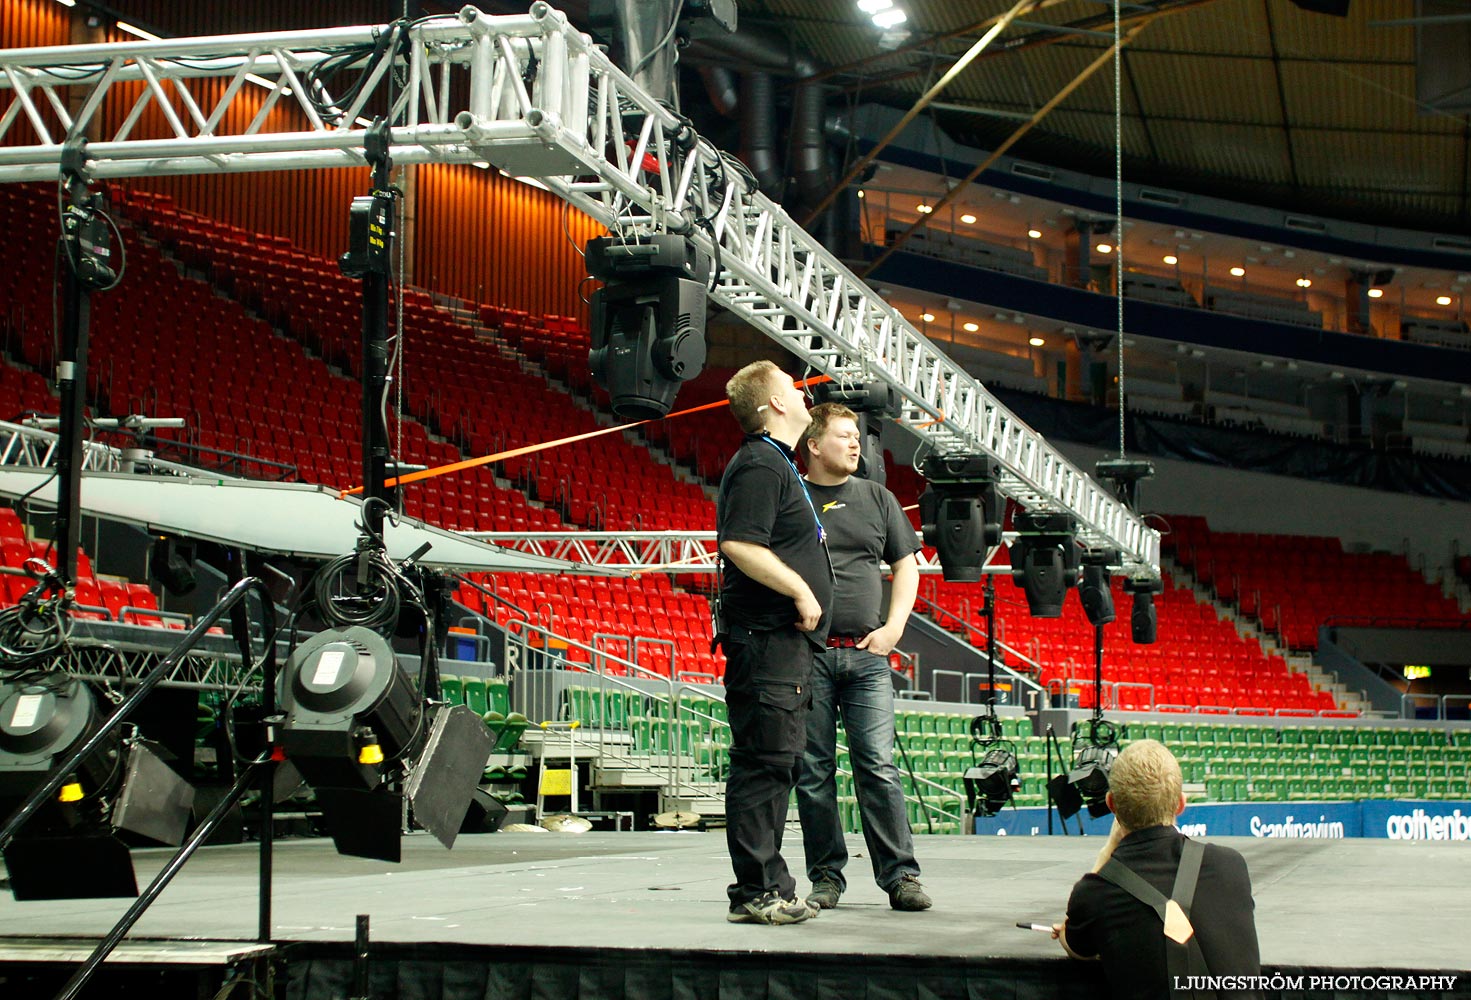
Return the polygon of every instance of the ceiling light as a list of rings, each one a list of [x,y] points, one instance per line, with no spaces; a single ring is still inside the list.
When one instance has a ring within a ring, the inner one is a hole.
[[[928,323],[934,322],[936,318],[934,314],[929,312],[926,312],[922,314],[921,318],[923,322]]]
[[[865,196],[865,192],[860,189],[857,193],[857,197],[862,200]]]
[[[963,224],[973,224],[977,221],[977,217],[974,214],[966,213],[960,217]]]
[[[1030,239],[1040,239],[1042,235],[1041,231],[1034,229],[1029,229],[1027,234]]]
[[[1383,295],[1383,290],[1380,288],[1369,288],[1367,292],[1368,297],[1375,299],[1381,298]]]
[[[903,23],[907,20],[907,16],[903,10],[896,8],[883,10],[872,17],[873,24],[882,29],[888,29]]]
[[[1444,295],[1436,297],[1436,304],[1443,306],[1448,306],[1452,304],[1452,300],[1450,296]]]
[[[1312,283],[1311,279],[1307,278],[1305,275],[1296,279],[1296,285],[1301,288],[1305,289],[1311,287]]]
[[[1176,255],[1170,254],[1164,256],[1162,259],[1165,264],[1173,266],[1179,263]]]
[[[920,203],[917,207],[917,211],[921,214],[929,214],[933,212],[933,207],[926,203]]]
[[[143,30],[127,22],[121,20],[116,22],[116,28],[120,31],[127,33],[144,40],[157,40],[159,36]]]
[[[967,322],[963,324],[963,329],[968,332],[977,332],[979,328],[977,323],[973,322]]]
[[[1107,254],[1112,252],[1113,248],[1111,244],[1102,242],[1096,245],[1096,250],[1101,254]]]
[[[76,3],[76,0],[57,0],[62,5],[68,7],[75,7]]]
[[[1034,347],[1040,347],[1045,346],[1045,339],[1039,336],[1034,336],[1029,339],[1029,344]]]
[[[1238,266],[1230,268],[1230,274],[1235,277],[1243,277],[1245,274],[1245,268]]]
[[[860,11],[871,15],[889,8],[893,6],[893,0],[858,0],[857,7]]]

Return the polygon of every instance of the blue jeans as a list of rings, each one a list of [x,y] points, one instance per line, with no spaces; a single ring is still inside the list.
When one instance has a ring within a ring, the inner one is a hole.
[[[895,739],[894,700],[888,658],[857,648],[827,649],[814,657],[811,687],[813,702],[807,721],[807,740],[796,791],[808,874],[813,883],[826,878],[846,889],[843,869],[848,859],[837,802],[835,771],[836,724],[840,714],[844,723],[864,835],[877,884],[888,891],[906,875],[919,875],[899,772],[892,760]]]

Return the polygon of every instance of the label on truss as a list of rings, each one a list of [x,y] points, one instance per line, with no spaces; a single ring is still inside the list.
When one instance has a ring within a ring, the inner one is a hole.
[[[28,694],[17,697],[10,725],[15,730],[27,729],[35,725],[44,696],[40,694]]]
[[[312,678],[313,686],[330,687],[336,684],[346,655],[346,650],[329,650],[323,652],[319,659]]]

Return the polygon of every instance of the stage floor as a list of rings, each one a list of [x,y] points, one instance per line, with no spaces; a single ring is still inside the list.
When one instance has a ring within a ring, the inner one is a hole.
[[[502,833],[462,837],[450,853],[424,834],[405,838],[403,862],[397,866],[337,856],[328,840],[288,840],[275,847],[274,933],[279,941],[349,941],[356,913],[370,914],[373,942],[750,952],[945,958],[973,960],[1061,958],[1055,943],[1042,934],[1015,928],[1017,920],[1050,923],[1061,915],[1071,885],[1091,864],[1102,838],[917,836],[917,852],[934,909],[916,914],[892,912],[871,878],[862,838],[850,838],[850,887],[839,908],[803,925],[783,928],[728,924],[724,918],[729,870],[722,832],[554,834]],[[1471,925],[1471,845],[1457,843],[1210,838],[1244,852],[1251,870],[1264,966],[1471,971],[1465,928]],[[251,940],[256,930],[256,849],[251,845],[206,848],[188,865],[133,931],[132,939]],[[0,952],[7,938],[101,936],[126,906],[126,900],[18,902],[0,892]],[[167,851],[135,851],[140,885],[157,871]],[[793,829],[788,842],[800,858],[800,836]]]

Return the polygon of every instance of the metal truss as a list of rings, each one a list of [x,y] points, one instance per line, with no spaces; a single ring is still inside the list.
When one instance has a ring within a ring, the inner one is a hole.
[[[649,532],[626,531],[617,532],[460,532],[465,536],[509,548],[514,551],[566,561],[575,565],[569,572],[578,572],[578,566],[611,570],[633,575],[649,572],[710,573],[717,569],[716,533],[712,531],[671,531]],[[921,574],[936,574],[942,572],[938,558],[922,550],[916,556]]]
[[[101,622],[76,622],[72,637],[53,662],[52,669],[113,686],[122,691],[141,680],[172,651],[182,632]],[[259,673],[244,671],[238,649],[225,637],[207,638],[199,646],[187,652],[162,682],[163,687],[231,691],[242,685],[248,692],[259,688]]]
[[[58,433],[36,427],[0,421],[0,466],[51,467],[55,465],[60,441]],[[130,452],[89,440],[84,447],[82,469],[89,471],[120,472],[149,472],[158,474],[188,476],[208,476],[216,479],[233,477],[162,460],[136,452]]]
[[[390,109],[389,152],[397,163],[489,161],[510,174],[531,177],[630,241],[659,231],[685,234],[718,265],[710,297],[758,328],[815,369],[843,382],[880,380],[897,390],[903,404],[899,420],[929,453],[981,453],[1001,463],[1003,491],[1029,509],[1065,511],[1078,520],[1080,540],[1091,549],[1118,549],[1128,575],[1158,577],[1159,534],[1031,429],[763,194],[741,164],[697,135],[687,122],[642,91],[558,11],[538,0],[526,15],[489,16],[472,7],[398,28],[383,26],[0,51],[0,91],[10,92],[0,125],[0,182],[56,178],[65,135],[97,134],[87,146],[90,170],[98,177],[290,169],[363,164],[370,106]],[[364,50],[356,65],[366,76],[340,103],[320,85],[307,99],[308,70],[355,47]],[[284,101],[294,104],[304,125],[298,131],[262,133],[268,112]],[[220,99],[206,109],[187,82],[204,76],[228,81]],[[393,57],[369,62],[366,50],[391,32],[402,32]],[[164,136],[134,137],[149,110],[167,122]],[[265,99],[244,88],[254,78],[271,84]],[[28,122],[35,141],[25,145],[21,122]]]

